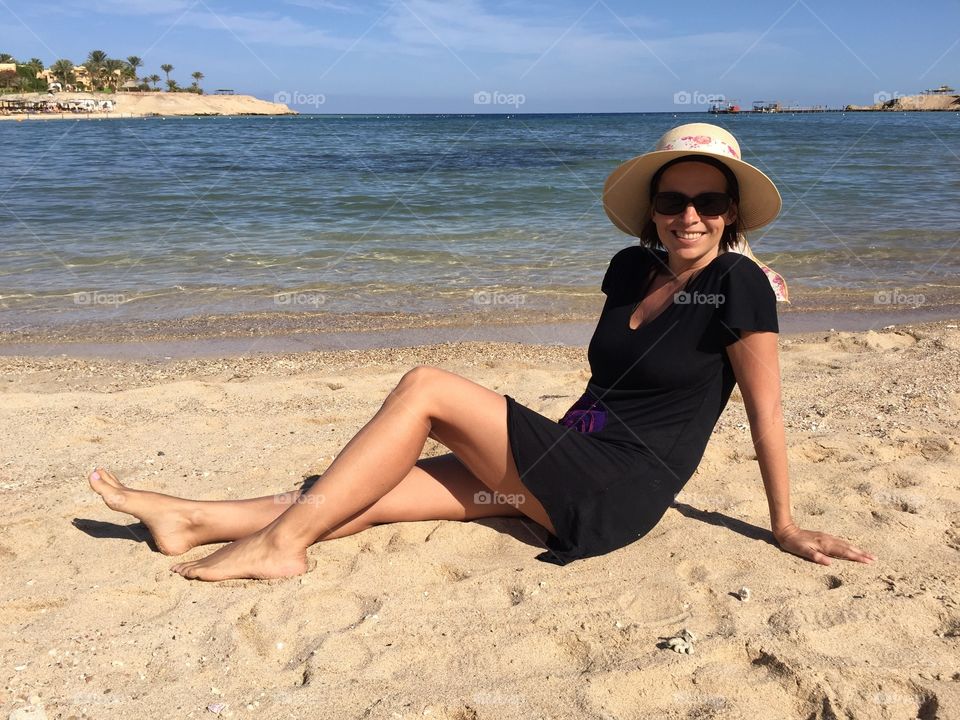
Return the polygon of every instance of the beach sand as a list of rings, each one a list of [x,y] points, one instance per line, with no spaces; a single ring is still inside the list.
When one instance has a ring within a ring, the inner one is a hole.
[[[107,100],[114,102],[114,109],[109,112],[69,113],[31,113],[28,117],[20,114],[0,115],[0,120],[45,119],[98,119],[144,117],[153,115],[170,116],[218,115],[225,116],[248,115],[293,115],[298,114],[283,103],[272,102],[246,95],[236,95],[200,94],[184,92],[171,93],[163,92],[126,92],[116,93],[63,92],[53,95],[43,93],[9,94],[6,99],[20,99],[65,102],[88,99]]]
[[[104,506],[84,479],[94,465],[105,465],[131,486],[202,499],[237,498],[284,491],[326,468],[343,444],[370,418],[406,369],[425,363],[450,369],[556,418],[581,394],[589,375],[585,348],[489,342],[449,343],[408,348],[157,361],[0,357],[3,441],[0,457],[2,606],[3,718],[497,718],[960,718],[960,492],[957,481],[960,429],[960,330],[954,320],[857,333],[829,332],[780,336],[794,517],[801,526],[835,533],[878,555],[872,566],[836,560],[827,568],[782,552],[771,541],[767,508],[741,398],[735,390],[698,470],[655,531],[625,549],[561,567],[537,561],[545,531],[519,519],[394,524],[316,545],[308,553],[316,567],[305,576],[283,581],[190,582],[168,571],[174,560],[151,550],[143,527]],[[692,656],[658,647],[685,627],[698,636]],[[742,585],[753,590],[748,603],[733,596]],[[206,555],[213,547],[191,550],[188,560]],[[424,455],[446,452],[431,440]]]

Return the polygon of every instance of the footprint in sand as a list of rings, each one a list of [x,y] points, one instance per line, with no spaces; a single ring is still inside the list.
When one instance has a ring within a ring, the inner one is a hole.
[[[470,570],[448,565],[442,565],[435,569],[437,574],[444,581],[456,583],[471,578],[473,573]]]

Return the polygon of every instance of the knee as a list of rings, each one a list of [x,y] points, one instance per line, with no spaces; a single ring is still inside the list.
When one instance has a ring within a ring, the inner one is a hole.
[[[409,370],[404,374],[391,394],[394,401],[402,402],[408,407],[418,409],[427,418],[435,416],[443,394],[450,392],[445,381],[449,379],[450,373],[437,367],[426,365],[419,365]],[[431,429],[430,437],[434,437]]]
[[[398,387],[402,387],[421,386],[435,384],[438,379],[446,372],[441,369],[433,366],[425,365],[418,365],[408,371],[403,375],[398,383]]]

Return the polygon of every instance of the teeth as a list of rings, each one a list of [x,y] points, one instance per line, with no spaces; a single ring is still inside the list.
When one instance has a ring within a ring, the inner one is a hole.
[[[681,232],[675,231],[674,233],[678,238],[688,240],[692,240],[697,239],[705,233],[699,232]]]

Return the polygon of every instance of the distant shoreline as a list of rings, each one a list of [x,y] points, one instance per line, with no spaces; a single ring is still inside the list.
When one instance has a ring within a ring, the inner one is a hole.
[[[27,120],[131,119],[157,117],[189,117],[212,116],[222,117],[298,115],[285,104],[266,101],[247,95],[202,95],[194,93],[137,92],[121,93],[90,93],[62,92],[57,94],[41,93],[13,94],[0,96],[0,120],[22,121]],[[42,104],[58,108],[54,111],[40,111],[16,112],[2,106],[15,103],[23,105]],[[109,103],[113,106],[109,109],[70,111],[63,106],[76,105],[83,102],[100,104]]]
[[[231,96],[199,96],[205,99],[232,98],[252,101],[248,107],[235,106],[213,111],[208,108],[192,108],[176,107],[160,108],[163,112],[133,112],[119,108],[111,112],[58,113],[26,113],[6,115],[0,114],[0,121],[55,120],[154,119],[216,117],[273,117],[286,116],[306,118],[403,118],[407,117],[472,118],[579,116],[585,117],[643,115],[666,115],[713,116],[709,110],[661,111],[542,112],[420,112],[359,112],[301,113],[281,104],[261,100],[252,96],[235,95]],[[960,105],[941,107],[909,107],[890,102],[885,106],[853,106],[812,111],[785,109],[778,112],[758,112],[747,110],[731,113],[718,113],[725,115],[783,115],[806,114],[815,115],[876,112],[881,113],[960,112]],[[69,93],[60,93],[53,97],[59,98]],[[0,96],[1,101],[15,96]],[[51,97],[43,93],[44,98]],[[107,99],[114,96],[103,96]]]

